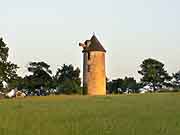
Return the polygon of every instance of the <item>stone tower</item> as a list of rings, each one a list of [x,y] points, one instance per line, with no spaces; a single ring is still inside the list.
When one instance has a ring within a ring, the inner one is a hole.
[[[105,55],[106,51],[98,40],[94,34],[90,40],[87,40],[83,43],[79,43],[79,47],[80,45],[83,49],[83,87],[83,92],[84,94],[93,95],[106,95],[106,82],[105,63]]]

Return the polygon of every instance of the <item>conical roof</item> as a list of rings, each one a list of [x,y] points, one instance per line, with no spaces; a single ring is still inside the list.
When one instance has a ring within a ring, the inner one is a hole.
[[[90,40],[90,42],[89,46],[84,49],[83,52],[96,51],[106,52],[106,51],[98,40],[94,34]],[[85,43],[86,45],[87,40]]]

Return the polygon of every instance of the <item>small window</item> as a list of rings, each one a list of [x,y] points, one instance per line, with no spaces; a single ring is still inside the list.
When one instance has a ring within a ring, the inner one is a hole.
[[[90,53],[90,52],[88,52],[88,60],[90,60],[90,56],[91,58]]]
[[[90,72],[90,65],[88,65],[88,72]]]

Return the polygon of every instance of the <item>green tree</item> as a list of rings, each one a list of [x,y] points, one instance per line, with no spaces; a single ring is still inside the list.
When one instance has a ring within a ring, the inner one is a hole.
[[[124,79],[123,86],[124,91],[125,90],[129,89],[130,90],[134,93],[136,93],[136,92],[138,89],[138,85],[136,81],[133,77],[125,77]]]
[[[173,77],[175,81],[174,82],[174,87],[180,88],[180,71],[178,71],[178,72],[173,74]]]
[[[0,38],[0,84],[1,84],[0,86],[2,86],[2,82],[4,81],[8,83],[13,80],[15,80],[18,76],[16,72],[17,72],[18,67],[17,65],[12,63],[8,61],[7,62],[9,49],[7,46],[4,42],[2,38]]]
[[[61,84],[59,84],[57,88],[59,93],[66,94],[82,94],[82,89],[79,84],[76,84],[78,83],[74,80],[67,80],[63,81]]]
[[[4,42],[2,38],[0,38],[0,61],[3,62],[7,62],[8,54],[9,49],[5,43]]]
[[[115,93],[115,94],[119,93],[118,89],[120,88],[122,91],[123,87],[123,81],[124,83],[123,79],[119,78],[117,79],[115,79],[109,82],[108,83],[109,92],[111,93]]]
[[[50,65],[46,64],[48,63],[42,62],[30,62],[28,67],[28,71],[33,75],[31,75],[24,77],[24,82],[27,88],[34,89],[44,87],[49,88],[51,86],[52,80],[52,71],[50,69]]]
[[[124,92],[128,90],[132,90],[130,91],[134,93],[138,91],[139,86],[136,81],[133,77],[126,77],[123,79],[119,78],[111,81],[109,82],[108,83],[109,92],[112,93],[120,93]],[[119,91],[120,90],[122,91]]]
[[[13,89],[13,88],[17,88],[18,90],[22,90],[24,88],[24,84],[21,82],[23,82],[23,78],[19,76],[17,77],[16,78],[9,81],[8,88]]]
[[[143,76],[141,79],[142,83],[146,84],[145,85],[149,84],[147,85],[152,85],[152,87],[154,90],[155,91],[159,88],[160,88],[167,82],[165,81],[170,81],[171,79],[171,78],[168,74],[166,70],[164,68],[164,64],[154,59],[149,58],[149,59],[144,60],[142,64],[141,65],[140,64],[141,70],[137,72]]]
[[[57,86],[59,89],[61,93],[69,94],[76,93],[82,93],[80,92],[81,90],[80,86],[81,84],[80,73],[80,69],[78,68],[74,68],[74,66],[70,64],[71,65],[67,65],[65,63],[60,69],[59,67],[54,78],[55,81]]]
[[[75,69],[73,65],[69,64],[71,65],[68,65],[64,64],[60,69],[59,67],[55,76],[56,81],[59,83],[60,83],[67,80],[73,80],[79,85],[81,84],[80,73],[80,69],[78,68]]]

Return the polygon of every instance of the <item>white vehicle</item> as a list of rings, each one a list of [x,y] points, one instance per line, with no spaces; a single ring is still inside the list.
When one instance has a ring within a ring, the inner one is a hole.
[[[132,92],[132,90],[130,89],[125,89],[127,90],[123,93],[126,94],[131,94]]]
[[[7,92],[6,97],[11,98],[15,97],[16,95],[16,91],[17,90],[13,89],[8,93]]]
[[[149,90],[143,88],[139,89],[140,93],[139,91],[140,94],[148,93],[148,91]]]
[[[26,94],[20,91],[17,91],[16,93],[16,97],[26,97]]]
[[[3,84],[3,88],[7,88],[8,86],[8,84],[4,81],[1,83]]]
[[[151,85],[147,85],[142,88],[138,90],[141,91],[138,93],[142,94],[150,92],[153,92],[154,91]]]

